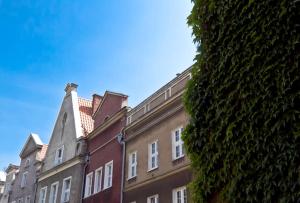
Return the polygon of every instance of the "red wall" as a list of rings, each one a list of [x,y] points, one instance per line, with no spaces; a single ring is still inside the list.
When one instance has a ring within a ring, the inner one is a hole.
[[[100,167],[103,167],[102,172],[102,190],[98,193],[91,196],[83,200],[84,203],[100,203],[102,202],[107,203],[111,202],[116,203],[120,202],[121,189],[122,177],[122,145],[115,138],[114,140],[92,154],[90,156],[90,161],[86,169],[85,174],[88,174],[93,171],[93,172]],[[124,117],[112,125],[107,129],[93,138],[88,141],[88,151],[91,152],[104,144],[121,132],[122,129],[125,125],[125,117]],[[103,185],[105,168],[105,164],[111,161],[113,159],[113,178],[112,187],[105,190],[103,190]],[[93,179],[93,187],[94,185],[94,181],[95,173]]]
[[[109,94],[106,94],[99,110],[95,116],[94,127],[101,125],[106,117],[108,116],[112,117],[111,116],[120,110],[122,105],[122,101],[128,99],[123,97],[111,94],[107,93]]]

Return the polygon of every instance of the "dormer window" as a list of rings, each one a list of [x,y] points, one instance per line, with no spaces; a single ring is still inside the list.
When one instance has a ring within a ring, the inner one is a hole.
[[[63,156],[64,146],[61,147],[56,150],[55,157],[55,165],[58,165],[62,163]]]

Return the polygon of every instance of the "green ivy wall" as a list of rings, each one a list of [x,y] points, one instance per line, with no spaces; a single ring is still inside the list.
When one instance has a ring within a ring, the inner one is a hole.
[[[184,132],[184,141],[194,169],[195,178],[191,186],[194,202],[284,202],[295,202],[300,201],[300,70],[299,66],[300,50],[300,0],[294,0],[193,0],[194,6],[187,23],[192,27],[195,42],[198,46],[198,52],[193,70],[193,78],[188,85],[188,89],[185,95],[185,106],[192,119]]]

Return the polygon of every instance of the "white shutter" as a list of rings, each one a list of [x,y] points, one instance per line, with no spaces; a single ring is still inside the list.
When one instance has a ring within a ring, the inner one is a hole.
[[[128,178],[129,178],[133,177],[131,176],[132,172],[132,154],[129,154],[128,167]]]
[[[172,160],[175,160],[176,159],[176,155],[175,142],[175,132],[174,130],[171,134],[172,148]]]
[[[151,144],[149,144],[148,147],[148,170],[152,169],[151,168]]]
[[[90,176],[86,175],[85,189],[85,197],[89,196],[88,195],[89,179],[89,177]]]

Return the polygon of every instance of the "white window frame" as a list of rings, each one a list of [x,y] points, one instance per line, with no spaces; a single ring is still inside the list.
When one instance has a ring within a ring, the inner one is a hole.
[[[47,186],[40,189],[39,203],[46,203],[47,191]],[[42,199],[42,196],[43,190],[45,194],[44,199]]]
[[[148,147],[148,172],[153,170],[157,168],[158,168],[158,140],[155,140],[155,141],[149,144]],[[155,147],[154,152],[152,150],[152,146],[154,143]],[[153,161],[154,158],[154,162]],[[152,164],[154,163],[154,165]]]
[[[95,194],[101,191],[102,189],[102,176],[103,172],[102,168],[104,167],[101,167],[95,170],[94,186],[94,192],[93,190],[94,194]]]
[[[64,145],[62,146],[57,149],[56,149],[55,153],[55,157],[54,164],[57,165],[61,164],[63,160],[64,149]],[[57,157],[59,156],[59,150],[61,150],[61,157]]]
[[[90,172],[90,173],[86,175],[85,185],[85,189],[84,196],[85,198],[91,196],[92,194],[93,178],[93,172]]]
[[[173,191],[173,199],[172,203],[178,203],[178,201],[177,193],[180,192],[180,200],[179,202],[183,203],[187,203],[188,202],[187,191],[186,186],[182,186],[184,187],[175,188]],[[184,197],[184,193],[186,196],[185,195],[186,199]],[[187,201],[184,201],[185,200]]]
[[[25,171],[22,175],[21,184],[21,188],[23,188],[27,185],[28,171]]]
[[[148,197],[147,198],[147,203],[151,203],[151,199],[154,198],[155,203],[159,203],[159,195],[158,194]]]
[[[128,179],[129,179],[133,178],[137,176],[137,151],[133,151],[135,152],[131,152],[128,157]],[[133,156],[135,156],[135,160],[133,162]]]
[[[62,203],[67,202],[71,201],[70,200],[70,196],[72,183],[72,176],[68,177],[64,179],[63,178],[63,183],[61,195],[61,201]],[[69,180],[70,182],[69,189],[67,189],[65,188],[66,184],[66,180],[67,181]],[[66,193],[68,196],[66,197],[68,197],[66,201],[64,201],[64,197]]]
[[[49,203],[56,203],[57,201],[57,197],[59,186],[59,181],[52,183],[50,188]],[[56,189],[55,194],[53,194],[54,190],[54,186],[56,186]]]
[[[184,145],[183,141],[181,137],[182,136],[183,128],[181,125],[180,127],[179,127],[172,131],[172,160],[176,160],[185,156],[184,151]],[[179,138],[180,139],[176,140],[176,132],[178,132]],[[179,153],[177,156],[177,148],[178,146]]]
[[[31,199],[31,196],[29,195],[25,197],[25,203],[30,203]]]
[[[105,164],[104,180],[104,186],[103,190],[107,189],[111,187],[112,187],[113,175],[113,160]],[[109,167],[111,167],[111,174],[109,174]]]

